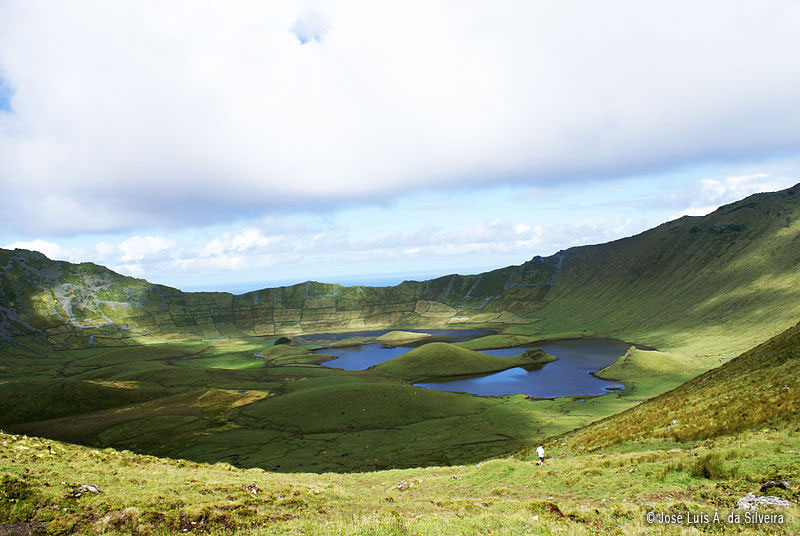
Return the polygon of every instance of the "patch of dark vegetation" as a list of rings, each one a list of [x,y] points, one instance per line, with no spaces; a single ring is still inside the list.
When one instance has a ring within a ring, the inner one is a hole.
[[[274,345],[287,345],[292,343],[291,339],[287,337],[279,337],[274,343]]]
[[[695,234],[705,232],[718,235],[726,234],[744,231],[747,227],[745,224],[718,224],[712,225],[707,228],[701,225],[694,225],[689,232]]]
[[[33,488],[29,482],[25,479],[19,479],[6,474],[0,482],[0,503],[14,503],[28,499],[34,494]]]
[[[557,504],[549,501],[533,501],[528,504],[529,511],[533,514],[544,514],[562,518],[566,516],[561,510]]]
[[[708,230],[709,233],[716,234],[724,234],[744,231],[746,229],[746,225],[742,224],[723,224],[719,225],[712,225]]]
[[[755,202],[750,202],[748,203],[743,203],[736,206],[732,208],[728,211],[727,210],[726,215],[746,208],[755,208],[759,204]]]
[[[0,423],[8,425],[56,418],[143,402],[154,398],[163,391],[159,389],[128,389],[106,386],[84,381],[65,380],[60,382],[44,381],[35,382],[27,381],[13,381],[0,384]]]
[[[719,453],[710,453],[698,458],[691,470],[691,475],[696,478],[715,479],[721,479],[733,477],[737,472],[735,467],[727,467]]]
[[[37,495],[36,491],[27,478],[19,478],[5,474],[0,482],[0,519],[12,525],[17,524],[23,524],[29,520],[35,512]],[[13,530],[22,530],[18,527]]]
[[[760,492],[764,493],[770,490],[779,489],[787,490],[791,488],[791,483],[787,480],[780,480],[776,481],[772,480],[764,483],[760,488]]]
[[[25,522],[21,523],[0,524],[0,536],[37,536],[46,534],[47,530],[47,524],[40,522]]]

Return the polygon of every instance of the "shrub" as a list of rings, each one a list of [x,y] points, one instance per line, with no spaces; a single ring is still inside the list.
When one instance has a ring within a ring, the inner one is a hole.
[[[748,452],[744,449],[738,448],[734,448],[727,451],[724,456],[726,460],[748,458]]]
[[[672,473],[682,472],[686,470],[682,461],[676,461],[671,463],[670,463],[663,466],[661,471],[658,475],[658,480],[662,481],[666,480],[669,474]]]
[[[0,482],[0,520],[11,523],[27,521],[35,511],[35,505],[36,493],[34,489],[28,481],[5,475]]]
[[[0,503],[14,503],[25,500],[33,496],[34,492],[32,487],[28,481],[18,479],[9,475],[4,475],[0,484]]]
[[[547,501],[531,501],[527,506],[529,511],[533,514],[547,514],[552,515],[556,517],[563,517],[564,515],[560,509],[557,504]]]
[[[733,476],[735,472],[735,468],[727,469],[726,468],[721,456],[717,453],[710,453],[698,458],[693,467],[691,473],[693,477],[709,479],[719,479]]]

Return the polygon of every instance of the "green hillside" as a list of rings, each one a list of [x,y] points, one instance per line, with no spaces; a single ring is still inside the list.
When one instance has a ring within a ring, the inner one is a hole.
[[[683,217],[632,237],[600,245],[571,248],[563,253],[563,264],[555,284],[546,297],[547,304],[531,316],[539,319],[532,327],[511,327],[510,332],[543,335],[559,331],[594,332],[613,335],[684,355],[713,354],[718,357],[735,355],[795,324],[800,315],[800,187],[796,186],[781,192],[758,194],[725,206],[705,217]]]
[[[393,359],[372,367],[372,370],[386,373],[412,382],[429,381],[443,378],[486,374],[500,371],[515,367],[537,366],[557,359],[538,349],[529,350],[513,357],[498,357],[467,349],[451,344],[440,342],[434,342],[422,346]]]
[[[425,282],[406,282],[394,287],[351,287],[313,282],[252,292],[236,296],[226,293],[185,293],[176,289],[117,274],[103,267],[88,263],[77,265],[48,259],[40,253],[23,250],[0,250],[0,340],[10,341],[26,335],[49,344],[55,349],[134,344],[193,339],[209,339],[356,330],[386,327],[441,327],[450,324],[473,323],[502,325],[523,320],[506,310],[502,296],[504,285],[509,284],[535,289],[534,284],[513,282],[552,278],[555,261],[537,258],[520,266],[505,268],[484,274],[468,276],[453,275]],[[475,313],[465,318],[463,311]]]
[[[592,450],[618,444],[642,441],[679,442],[700,440],[765,427],[783,429],[796,425],[800,419],[800,323],[786,331],[728,361],[724,365],[700,375],[672,390],[645,402],[629,410],[571,434],[569,442]],[[612,377],[614,370],[626,366],[626,356],[617,364],[602,372]]]
[[[210,465],[107,449],[98,450],[55,441],[0,432],[0,534],[129,534],[292,535],[395,536],[461,534],[592,536],[596,535],[759,534],[797,534],[800,530],[800,513],[798,488],[770,492],[793,502],[786,508],[760,510],[759,515],[783,515],[782,522],[767,525],[744,521],[744,512],[734,509],[737,501],[769,480],[800,478],[796,453],[800,447],[800,427],[777,431],[769,429],[694,445],[589,454],[566,453],[559,446],[546,446],[550,457],[543,468],[521,457],[496,459],[478,464],[393,470],[351,474],[275,473],[257,469],[239,469],[223,462]],[[648,511],[671,514],[721,514],[740,513],[739,523],[650,524],[645,520]],[[704,474],[701,470],[710,453],[717,454],[716,473]],[[75,499],[76,492],[85,484],[99,487],[100,493],[85,492]]]

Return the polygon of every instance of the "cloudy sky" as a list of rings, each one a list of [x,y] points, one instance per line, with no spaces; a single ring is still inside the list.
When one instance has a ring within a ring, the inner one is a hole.
[[[0,246],[36,249],[55,259],[98,262],[124,273],[183,288],[237,291],[310,279],[349,283],[384,283],[456,272],[467,273],[513,264],[574,245],[602,242],[636,233],[683,214],[699,215],[754,192],[781,189],[800,181],[800,3],[792,0],[640,2],[636,1],[482,2],[333,2],[72,1],[0,0]]]

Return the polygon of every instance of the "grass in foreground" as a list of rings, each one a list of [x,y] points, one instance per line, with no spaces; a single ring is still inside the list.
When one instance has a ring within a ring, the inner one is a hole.
[[[710,533],[765,534],[793,534],[800,531],[799,487],[774,492],[795,504],[784,511],[784,525],[756,526],[751,524],[683,526],[647,524],[646,512],[712,514],[718,510],[724,518],[747,492],[758,492],[762,481],[780,479],[797,480],[800,476],[797,453],[800,448],[800,429],[793,427],[782,430],[765,429],[758,432],[658,449],[571,455],[547,444],[549,459],[543,468],[526,459],[506,458],[470,465],[351,474],[279,474],[256,469],[242,470],[226,464],[205,465],[181,460],[162,459],[109,449],[95,450],[49,440],[0,433],[0,523],[25,523],[45,529],[48,533],[173,534],[183,533],[226,534],[397,535],[484,534],[512,535],[529,534],[589,535],[600,534],[702,534]],[[78,498],[70,496],[82,483],[100,487],[101,494],[85,493]],[[703,471],[711,463],[714,472]]]

